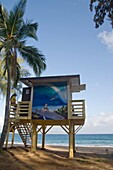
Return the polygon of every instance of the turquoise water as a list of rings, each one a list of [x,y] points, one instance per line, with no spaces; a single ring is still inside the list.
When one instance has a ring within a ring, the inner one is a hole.
[[[76,146],[112,146],[113,148],[113,134],[79,134],[75,135],[76,141],[75,139]],[[51,145],[57,145],[68,146],[68,135],[66,134],[46,134],[46,144]],[[15,145],[16,143],[18,144],[22,143],[22,142],[19,135],[17,134],[15,134]],[[41,140],[42,136],[40,133],[38,136],[38,143],[41,144]],[[11,135],[10,133],[9,140],[10,142],[11,140]]]

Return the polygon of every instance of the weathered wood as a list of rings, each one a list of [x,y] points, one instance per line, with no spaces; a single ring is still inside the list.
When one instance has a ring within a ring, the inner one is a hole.
[[[79,125],[80,127],[84,124],[85,118],[85,102],[84,100],[69,100],[68,107],[68,119],[58,120],[46,120],[32,119],[32,106],[30,101],[27,101],[19,102],[17,106],[16,117],[12,118],[11,116],[10,121],[11,123],[12,121],[15,126],[16,122],[18,124],[20,124],[21,132],[19,132],[25,145],[26,145],[27,135],[29,135],[31,134],[31,130],[29,131],[27,130],[29,130],[28,126],[32,124],[32,133],[31,147],[31,151],[36,151],[37,145],[37,133],[42,130],[42,149],[46,148],[45,147],[45,136],[46,134],[52,127],[53,126],[57,125],[62,127],[69,136],[69,156],[70,158],[74,157],[74,153],[76,149],[75,146],[75,134],[74,125]],[[49,128],[46,132],[46,127],[48,126],[52,126]],[[13,136],[12,141],[12,145],[13,147],[14,138]],[[37,130],[37,125],[42,126],[38,129]],[[6,144],[7,146],[8,144],[8,139],[7,137]],[[13,131],[12,127],[11,129],[10,127],[9,131]],[[78,127],[77,132],[79,129]],[[71,99],[71,95],[70,98]]]
[[[38,77],[34,78],[36,77],[25,78],[21,78],[21,80],[25,85],[30,86],[31,86],[32,83],[32,87],[34,85],[47,83],[56,82],[69,82],[69,84],[73,84],[80,85],[80,75],[66,75],[64,76],[50,76],[42,77]]]
[[[37,131],[36,133],[37,124],[32,123],[32,138],[31,147],[31,151],[36,151],[37,147]]]
[[[29,93],[29,97],[23,98],[24,101],[18,102],[16,111],[15,113],[14,106],[10,114],[10,122],[15,125],[19,131],[21,137],[25,145],[26,145],[28,135],[32,134],[31,150],[36,152],[37,144],[37,134],[38,132],[42,132],[42,149],[44,149],[45,145],[45,136],[48,131],[54,126],[61,126],[64,130],[69,136],[69,157],[74,157],[75,145],[75,134],[83,125],[85,121],[85,100],[72,100],[72,93],[75,92],[80,92],[80,91],[85,89],[85,84],[80,85],[80,75],[68,75],[64,76],[57,76],[39,77],[33,78],[35,77],[29,78],[22,78],[21,81],[28,86],[30,86],[26,89],[29,89],[30,87],[30,91],[25,91],[25,95]],[[34,119],[36,118],[35,116],[33,120],[32,113],[32,107],[34,91],[34,86],[41,85],[47,85],[48,83],[52,84],[52,83],[61,82],[65,83],[67,87],[67,91],[66,93],[68,100],[68,111],[67,116],[66,114],[67,119],[57,120],[48,120]],[[75,125],[80,127],[75,130]],[[47,126],[50,126],[50,128],[46,129]],[[13,131],[12,127],[9,131]],[[26,101],[27,99],[31,101]],[[16,112],[16,116],[15,118],[15,114]]]
[[[14,142],[15,130],[13,130],[12,135],[11,147],[13,147]]]
[[[66,128],[68,127],[61,125],[62,129],[68,134],[69,134],[69,129]]]
[[[45,147],[45,138],[46,132],[45,134],[46,126],[44,124],[42,127],[42,149],[46,148]]]
[[[71,90],[71,93],[75,92],[79,92],[86,89],[86,85],[84,84],[80,85],[72,84],[71,87],[70,92]]]
[[[31,119],[32,115],[32,106],[31,101],[21,101],[23,102],[18,102],[17,107],[17,111],[16,118],[19,119]]]
[[[49,131],[53,126],[53,125],[49,127],[45,132],[46,133],[50,132]]]
[[[69,157],[72,158],[74,157],[74,127],[73,122],[74,121],[70,120],[69,127]]]
[[[85,100],[69,100],[68,103],[68,119],[84,119],[85,121]]]
[[[73,152],[75,153],[76,152],[75,141],[75,125],[73,123]]]

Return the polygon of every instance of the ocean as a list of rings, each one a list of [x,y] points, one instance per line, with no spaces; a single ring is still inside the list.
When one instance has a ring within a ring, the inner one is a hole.
[[[98,146],[105,147],[103,146],[111,147],[109,146],[113,147],[113,134],[76,134],[75,137],[75,142],[76,146]],[[68,135],[66,134],[46,134],[45,144],[47,145],[68,146]],[[14,143],[17,144],[22,144],[22,142],[20,136],[17,134],[15,134],[15,139]],[[38,144],[41,144],[42,136],[41,134],[38,134]],[[11,133],[9,136],[9,142],[11,142]]]

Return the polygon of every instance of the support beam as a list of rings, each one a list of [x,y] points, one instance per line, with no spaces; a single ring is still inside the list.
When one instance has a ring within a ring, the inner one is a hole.
[[[37,126],[36,124],[32,124],[32,136],[31,147],[31,151],[34,151],[32,152],[36,151],[37,147],[37,134],[36,130]]]
[[[74,154],[76,152],[75,141],[75,125],[73,125],[73,148]]]
[[[53,126],[52,124],[45,132],[46,133],[50,132],[49,131]]]
[[[68,134],[69,134],[69,129],[66,129],[68,128],[64,125],[61,125],[62,129]]]
[[[45,147],[45,135],[46,133],[45,132],[46,126],[44,125],[42,125],[42,149],[46,148]]]
[[[40,132],[41,132],[42,126],[38,129],[37,127],[37,133]]]
[[[69,157],[72,158],[74,157],[74,127],[73,122],[71,119],[69,122]]]

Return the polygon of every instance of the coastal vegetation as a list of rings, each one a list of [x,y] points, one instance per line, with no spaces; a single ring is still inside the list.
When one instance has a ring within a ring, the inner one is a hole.
[[[35,74],[39,76],[46,67],[46,63],[45,58],[38,49],[38,48],[33,46],[27,45],[26,44],[27,39],[29,38],[33,39],[37,41],[37,33],[38,23],[28,20],[24,21],[24,17],[26,6],[27,0],[19,0],[18,4],[14,6],[14,8],[8,12],[8,11],[1,3],[0,8],[0,55],[2,62],[3,74],[2,76],[6,78],[6,83],[7,81],[6,88],[6,101],[5,112],[3,129],[1,134],[0,143],[0,148],[2,148],[3,147],[7,132],[8,127],[9,115],[9,106],[11,89],[11,85],[13,86],[12,87],[16,88],[21,76],[21,66],[18,61],[17,58],[21,56],[28,64],[31,67]]]
[[[113,29],[113,1],[111,0],[90,0],[90,10],[93,11],[94,9],[94,16],[93,20],[95,24],[96,29],[97,28],[103,24],[106,18],[109,22],[110,20],[110,23]]]

